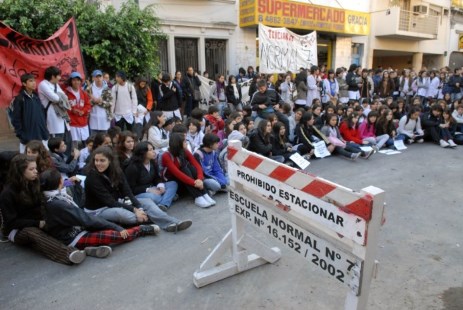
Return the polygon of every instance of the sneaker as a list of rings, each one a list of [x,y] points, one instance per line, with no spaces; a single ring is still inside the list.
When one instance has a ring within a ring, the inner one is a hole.
[[[173,201],[177,201],[179,199],[179,195],[177,194],[176,193],[173,199]]]
[[[165,228],[165,231],[169,232],[173,232],[175,233],[179,231],[185,230],[191,226],[192,225],[192,221],[190,220],[185,220],[178,223],[173,223],[169,225]]]
[[[164,205],[158,205],[159,209],[160,209],[164,212],[167,212],[168,211],[168,207]]]
[[[407,144],[413,144],[415,141],[412,139],[408,139],[407,142]]]
[[[95,247],[86,247],[84,250],[87,256],[95,257],[100,258],[105,258],[109,256],[112,252],[112,251],[111,247],[107,246],[99,246]]]
[[[76,250],[72,252],[71,252],[69,256],[69,260],[73,263],[75,264],[79,264],[85,260],[86,256],[86,252],[83,250]]]
[[[457,146],[457,145],[451,138],[450,140],[449,138],[448,143],[450,146],[451,147],[453,148]]]
[[[376,145],[373,145],[372,148],[375,154],[376,153],[380,150],[379,149]]]
[[[195,198],[195,205],[199,206],[198,207],[204,208],[208,208],[212,205],[207,201],[206,200],[204,196],[200,196],[200,197]]]
[[[350,158],[352,161],[356,161],[360,155],[360,153],[352,153],[350,157]]]
[[[424,143],[424,139],[420,139],[415,142],[419,143]]]
[[[444,148],[448,147],[451,145],[444,140],[442,138],[440,141],[440,146]]]
[[[210,196],[212,197],[213,196],[218,192],[214,191],[208,191]]]
[[[373,149],[371,150],[368,152],[367,151],[363,157],[365,159],[369,159],[371,156],[372,155],[375,153]]]
[[[207,202],[211,204],[211,206],[214,206],[216,203],[216,201],[211,198],[208,194],[207,194],[203,195],[203,196]]]
[[[154,235],[158,235],[160,231],[160,229],[158,225],[153,224],[151,225],[140,225],[139,228],[140,228],[139,233],[140,236]]]

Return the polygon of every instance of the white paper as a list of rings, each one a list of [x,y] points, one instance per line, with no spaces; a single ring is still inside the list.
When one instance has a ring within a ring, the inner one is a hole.
[[[303,170],[307,168],[310,164],[310,162],[308,161],[298,153],[294,153],[294,154],[290,156],[290,159]]]
[[[323,140],[315,143],[313,143],[314,148],[314,152],[315,156],[319,158],[323,158],[331,155],[326,146],[325,142]]]
[[[379,153],[387,155],[390,155],[401,154],[401,152],[393,150],[380,150]]]
[[[396,149],[400,151],[400,150],[404,150],[408,148],[404,145],[404,141],[402,140],[394,140],[394,145]]]

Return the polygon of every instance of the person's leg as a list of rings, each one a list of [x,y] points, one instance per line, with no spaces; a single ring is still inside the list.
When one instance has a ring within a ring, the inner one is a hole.
[[[135,213],[132,212],[122,208],[108,208],[100,212],[98,216],[99,216],[109,221],[122,224],[125,225],[136,225],[137,223],[137,219]]]
[[[285,160],[284,156],[280,155],[275,155],[277,156],[271,156],[270,158],[280,163],[284,163]]]
[[[348,151],[345,148],[338,146],[335,147],[335,152],[333,153],[338,154],[339,154],[347,158],[351,158],[351,157],[353,153]]]
[[[142,208],[145,212],[151,221],[163,229],[167,228],[170,225],[174,223],[178,223],[181,221],[171,216],[170,216],[159,208],[151,199],[145,198],[141,198],[139,199],[138,199],[142,205]]]
[[[385,144],[389,138],[389,136],[388,134],[384,134],[384,135],[377,136],[376,139],[376,145],[378,149],[381,149]]]
[[[124,128],[125,123],[126,125],[125,119],[122,117],[120,120],[115,122],[115,125],[119,127],[121,130],[122,131],[126,130]]]
[[[82,236],[78,241],[75,246],[77,248],[83,250],[87,247],[93,247],[97,246],[106,245],[119,244],[132,241],[139,236],[139,230],[140,230],[139,226],[126,229],[129,234],[126,239],[122,238],[121,234],[117,231],[113,230],[105,230],[93,232],[89,232]]]
[[[63,243],[48,235],[37,227],[27,227],[19,230],[14,239],[14,243],[19,245],[28,246],[41,253],[50,259],[56,262],[70,265],[72,263],[69,257],[71,253],[77,250],[76,248],[67,246],[63,244]]]
[[[439,143],[441,138],[440,131],[440,127],[436,126],[437,127],[430,127],[426,128],[427,135],[428,134],[431,138],[431,140],[435,143]]]
[[[192,96],[187,96],[186,98],[185,109],[184,113],[189,117],[193,108],[193,100]]]
[[[205,189],[209,191],[216,192],[220,190],[221,188],[221,187],[220,183],[216,180],[212,178],[205,178],[204,181],[204,185]]]

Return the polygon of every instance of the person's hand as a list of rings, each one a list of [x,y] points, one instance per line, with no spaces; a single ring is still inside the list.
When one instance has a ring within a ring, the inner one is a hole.
[[[73,155],[74,159],[78,159],[80,155],[80,151],[79,150],[75,148],[73,152]]]
[[[172,91],[175,92],[176,92],[177,88],[176,90],[176,87],[172,87]]]
[[[75,176],[73,176],[67,179],[73,182],[73,184],[75,184],[81,182],[81,180]]]
[[[136,216],[138,222],[141,223],[146,222],[148,219],[147,215],[145,213],[142,209],[134,208],[134,212]]]
[[[162,193],[160,189],[158,188],[151,188],[147,191],[150,193],[152,193],[158,195],[162,195]]]
[[[203,183],[203,181],[199,179],[196,179],[194,183],[194,187],[199,189],[202,190],[204,186]]]
[[[44,220],[41,220],[39,223],[39,228],[42,229],[45,227],[46,223]]]
[[[120,232],[121,237],[124,239],[128,238],[129,234],[127,230],[124,230]]]
[[[79,116],[83,116],[84,114],[84,112],[82,111],[78,111]]]
[[[274,110],[278,110],[279,108],[279,104],[276,104],[272,107],[274,107]]]
[[[369,142],[365,140],[364,141],[363,139],[362,144],[365,145],[369,144]]]
[[[259,109],[264,109],[268,107],[264,104],[260,104],[258,105]]]
[[[165,191],[165,187],[159,187],[157,188],[161,195],[165,193],[166,189]]]

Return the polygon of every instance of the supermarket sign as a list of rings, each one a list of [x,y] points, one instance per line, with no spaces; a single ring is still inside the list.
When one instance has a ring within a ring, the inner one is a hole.
[[[370,14],[368,13],[347,10],[292,1],[284,0],[240,0],[240,27],[256,26],[260,23],[268,26],[321,31],[357,35],[368,35],[370,28]]]

